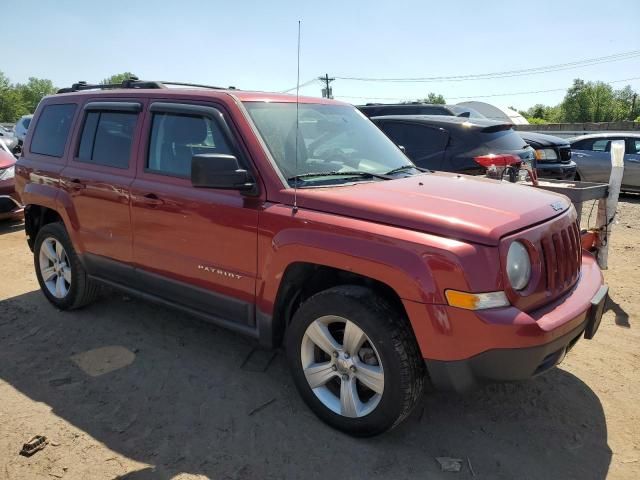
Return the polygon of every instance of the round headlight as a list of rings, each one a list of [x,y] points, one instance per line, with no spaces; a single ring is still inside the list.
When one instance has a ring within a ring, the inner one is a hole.
[[[531,261],[526,247],[521,243],[515,240],[511,245],[508,252],[506,268],[508,278],[513,289],[518,290],[522,290],[526,288],[530,280],[531,274]]]

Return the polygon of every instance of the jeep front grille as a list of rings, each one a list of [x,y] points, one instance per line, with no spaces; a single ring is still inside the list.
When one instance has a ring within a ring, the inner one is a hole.
[[[562,291],[574,284],[579,275],[581,264],[581,249],[580,232],[576,222],[566,228],[558,232],[543,238],[541,242],[541,249],[543,260],[543,266],[545,273],[547,290],[553,293]]]

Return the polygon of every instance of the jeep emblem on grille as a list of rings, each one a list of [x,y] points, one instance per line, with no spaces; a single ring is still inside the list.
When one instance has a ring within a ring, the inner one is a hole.
[[[554,210],[555,211],[559,211],[563,210],[564,206],[563,206],[562,202],[558,201],[551,204],[550,205]]]

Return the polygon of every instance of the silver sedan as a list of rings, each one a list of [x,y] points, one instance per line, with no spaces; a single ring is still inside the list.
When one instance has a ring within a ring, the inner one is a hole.
[[[621,190],[626,191],[640,192],[640,133],[603,133],[586,135],[569,139],[573,153],[572,158],[577,164],[576,180],[608,183],[611,169],[611,156],[610,152],[612,141],[625,141],[625,153],[624,160],[625,166]]]

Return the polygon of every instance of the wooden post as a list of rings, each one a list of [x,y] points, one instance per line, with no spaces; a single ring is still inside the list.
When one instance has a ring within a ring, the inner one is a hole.
[[[600,200],[598,206],[597,225],[600,230],[600,239],[597,260],[599,265],[602,270],[608,269],[608,248],[611,236],[611,231],[617,207],[621,184],[624,171],[624,162],[625,144],[622,139],[621,141],[611,141],[611,163],[612,167],[609,182],[609,186],[608,197]]]

